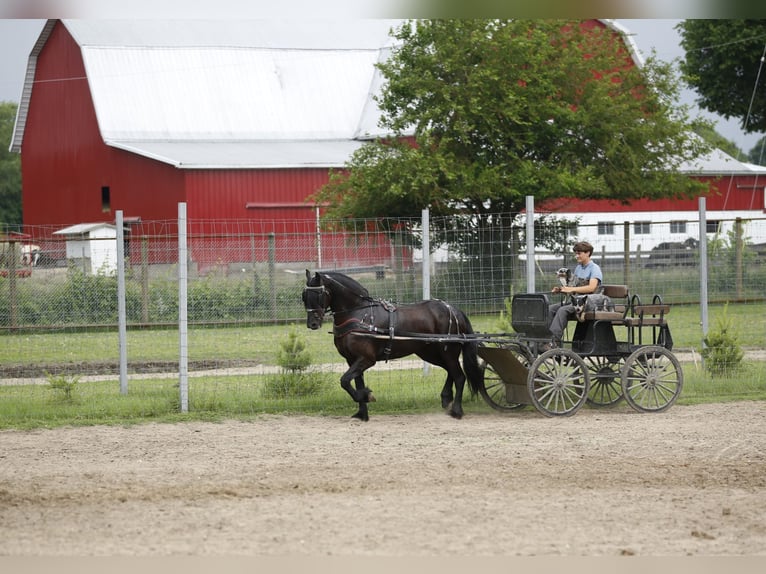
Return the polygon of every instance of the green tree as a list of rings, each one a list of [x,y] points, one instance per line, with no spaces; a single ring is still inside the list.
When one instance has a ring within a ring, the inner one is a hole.
[[[17,104],[10,102],[0,102],[0,224],[15,226],[22,224],[21,177],[20,157],[17,153],[9,151],[10,142],[12,137],[16,114]]]
[[[742,159],[744,155],[743,153],[735,143],[727,139],[712,128],[713,127],[703,126],[701,127],[696,127],[694,131],[710,145],[724,152],[734,158]]]
[[[466,214],[466,227],[490,226],[501,217],[513,217],[523,209],[526,195],[533,195],[538,202],[561,197],[629,199],[640,197],[656,198],[700,193],[704,187],[676,171],[676,166],[709,150],[706,142],[690,133],[689,108],[672,106],[678,100],[679,84],[671,66],[652,58],[641,71],[632,65],[623,43],[606,30],[582,31],[578,22],[546,20],[435,20],[407,22],[393,32],[398,42],[388,60],[378,65],[385,81],[378,103],[382,111],[381,125],[396,137],[372,142],[355,152],[344,171],[333,173],[329,182],[314,198],[331,206],[327,214],[332,217],[418,216],[426,206],[436,215]]]
[[[764,136],[758,140],[758,141],[748,153],[747,160],[751,163],[758,165],[766,166],[766,136]]]
[[[685,57],[680,66],[689,84],[699,95],[698,103],[700,107],[728,118],[739,119],[745,133],[766,132],[766,92],[763,88],[763,80],[757,85],[759,74],[763,73],[761,61],[766,41],[766,20],[737,20],[719,19],[697,20],[683,20],[677,27],[681,36],[681,45],[685,52]]]

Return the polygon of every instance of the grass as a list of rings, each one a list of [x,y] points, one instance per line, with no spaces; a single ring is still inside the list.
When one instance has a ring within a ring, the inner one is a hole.
[[[332,342],[329,322],[317,331],[310,331],[301,323],[290,325],[220,328],[189,328],[189,359],[210,360],[246,359],[264,364],[276,365],[277,342],[286,338],[291,330],[303,336],[314,363],[340,362]],[[82,363],[117,360],[118,339],[116,332],[84,332],[72,333],[64,331],[55,333],[29,333],[0,336],[0,365],[40,363]],[[129,361],[176,361],[178,357],[178,333],[174,330],[130,330],[127,337]],[[742,347],[763,348],[763,337],[766,332],[766,304],[748,304],[744,305],[729,305],[728,314],[740,336]],[[699,306],[677,305],[672,307],[669,318],[676,349],[701,349],[703,336],[700,324]],[[498,316],[480,315],[471,318],[475,331],[497,333],[500,328]],[[709,329],[714,327],[716,317],[723,313],[723,305],[710,306]]]
[[[177,380],[164,378],[131,381],[128,394],[122,396],[115,381],[77,382],[67,399],[50,384],[3,386],[0,404],[0,429],[54,428],[61,426],[107,424],[134,424],[154,422],[245,420],[266,414],[306,414],[320,416],[349,416],[355,412],[355,405],[339,386],[336,373],[319,372],[314,375],[323,378],[322,390],[318,394],[306,397],[272,398],[264,390],[269,378],[278,375],[214,376],[189,379],[189,413],[179,413],[179,394]],[[368,385],[373,389],[378,401],[370,406],[372,416],[382,414],[410,414],[441,411],[439,395],[444,378],[443,370],[434,368],[426,375],[419,369],[396,371],[370,371],[366,377]],[[684,364],[685,387],[676,405],[685,405],[742,400],[766,400],[766,362],[750,362],[738,376],[730,378],[712,378],[698,365]],[[472,399],[467,391],[464,403],[466,415],[493,412],[480,398]]]
[[[50,371],[47,383],[15,385],[0,380],[0,429],[25,429],[71,425],[124,424],[202,420],[246,419],[271,413],[351,416],[356,406],[339,386],[337,373],[315,372],[324,382],[320,393],[306,397],[271,398],[265,391],[272,375],[243,375],[225,376],[213,372],[189,379],[189,413],[180,413],[178,377],[129,377],[129,393],[121,395],[115,376],[103,375],[103,380],[83,381],[79,374],[68,377]],[[293,330],[304,337],[314,365],[343,362],[333,347],[328,324],[318,331],[310,331],[300,325],[193,329],[189,333],[190,359],[217,361],[244,358],[267,365],[275,365],[279,345]],[[0,338],[0,365],[73,363],[84,370],[93,361],[117,361],[117,335],[113,333],[62,333],[6,335]],[[427,376],[422,369],[402,370],[373,370],[366,374],[367,384],[374,389],[378,402],[371,406],[371,415],[432,412],[441,411],[439,395],[444,378],[442,369],[432,368]],[[743,371],[730,378],[713,378],[698,364],[684,363],[685,385],[677,405],[745,400],[766,400],[766,361],[746,361]],[[128,333],[128,361],[178,361],[178,334],[172,330],[139,330]],[[766,331],[766,305],[729,305],[728,312],[745,347],[763,348],[763,335]],[[698,307],[677,305],[672,308],[670,319],[676,350],[700,349],[702,337]],[[496,333],[500,330],[497,316],[478,316],[471,319],[476,331]],[[491,412],[490,408],[480,399],[464,401],[466,413]],[[724,306],[711,307],[710,322],[711,329]],[[66,383],[66,392],[53,383]]]

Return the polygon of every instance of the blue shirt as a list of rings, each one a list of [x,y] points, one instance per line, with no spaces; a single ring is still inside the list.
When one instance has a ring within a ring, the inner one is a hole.
[[[594,278],[598,280],[600,288],[603,278],[602,272],[599,265],[591,260],[588,264],[584,266],[578,263],[574,270],[575,286],[588,285],[591,279]]]

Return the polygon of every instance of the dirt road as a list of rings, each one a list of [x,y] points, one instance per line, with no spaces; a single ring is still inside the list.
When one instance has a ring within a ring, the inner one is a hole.
[[[150,424],[127,427],[92,427],[0,432],[0,556],[81,556],[276,555],[485,556],[578,555],[607,556],[766,555],[766,402],[674,407],[664,414],[638,414],[623,406],[609,411],[582,409],[574,417],[549,419],[531,409],[507,416],[470,412],[460,422],[441,414],[372,417],[366,424],[343,417],[264,416],[253,422]]]

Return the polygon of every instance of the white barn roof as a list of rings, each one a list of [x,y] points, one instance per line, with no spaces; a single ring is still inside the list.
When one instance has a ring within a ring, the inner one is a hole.
[[[81,51],[101,135],[105,144],[186,168],[342,167],[363,141],[382,133],[377,125],[380,112],[372,97],[381,88],[375,63],[387,55],[391,31],[401,20],[356,19],[352,20],[171,20],[125,20],[107,21],[61,20]],[[28,101],[23,98],[11,149],[20,151]],[[29,69],[34,70],[37,58],[53,28],[54,21],[48,21],[30,57]],[[33,74],[28,74],[24,92],[31,89]]]

